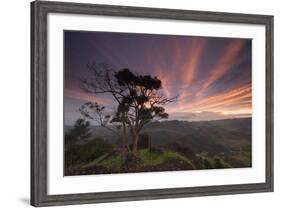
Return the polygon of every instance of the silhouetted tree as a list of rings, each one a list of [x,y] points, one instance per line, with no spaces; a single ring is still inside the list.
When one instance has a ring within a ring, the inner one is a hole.
[[[85,118],[90,119],[94,121],[102,127],[108,130],[118,136],[122,138],[122,144],[124,149],[126,147],[125,142],[123,139],[125,135],[124,131],[122,136],[121,134],[120,136],[120,131],[122,127],[120,123],[116,122],[112,122],[113,117],[110,113],[105,111],[105,106],[103,106],[99,104],[96,102],[86,102],[78,109],[79,111]]]
[[[168,118],[168,116],[163,106],[175,100],[175,98],[170,99],[161,94],[162,82],[156,76],[146,75],[139,75],[132,72],[128,69],[124,69],[117,71],[110,65],[102,64],[94,64],[90,65],[87,65],[92,75],[82,80],[82,88],[89,93],[99,94],[103,94],[107,93],[111,95],[116,102],[117,108],[114,115],[104,114],[106,108],[97,103],[89,102],[81,106],[80,113],[86,117],[94,120],[104,127],[110,128],[108,124],[117,124],[118,128],[123,130],[123,142],[128,148],[126,127],[128,127],[133,139],[133,153],[137,153],[139,136],[140,132],[145,125],[150,122]]]

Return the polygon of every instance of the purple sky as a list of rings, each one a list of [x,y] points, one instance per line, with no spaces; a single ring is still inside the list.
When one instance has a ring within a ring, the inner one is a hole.
[[[85,93],[80,87],[80,79],[88,75],[88,70],[86,65],[93,62],[100,63],[107,63],[114,66],[118,69],[128,68],[133,71],[139,74],[149,74],[157,76],[162,82],[162,90],[165,95],[169,97],[179,96],[177,101],[166,106],[165,107],[170,116],[170,119],[191,120],[210,120],[227,118],[251,116],[252,107],[251,72],[252,47],[250,39],[183,36],[124,33],[94,32],[74,31],[65,31],[64,35],[65,71],[64,105],[65,111],[65,125],[73,124],[76,119],[80,117],[77,111],[80,105],[87,101],[94,101],[107,106],[112,106],[113,103],[109,95],[93,95]]]

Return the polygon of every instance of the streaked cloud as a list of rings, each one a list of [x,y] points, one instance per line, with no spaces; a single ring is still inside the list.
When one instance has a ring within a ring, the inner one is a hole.
[[[87,101],[97,102],[104,105],[111,103],[112,103],[112,100],[110,99],[105,98],[98,96],[96,96],[92,94],[86,93],[81,90],[81,91],[74,89],[64,89],[64,96],[75,99],[84,101],[88,102]]]
[[[196,112],[197,111],[217,111],[226,112],[232,110],[234,113],[235,109],[239,109],[240,113],[242,108],[245,112],[251,113],[252,94],[252,90],[251,83],[248,83],[237,88],[213,95],[202,98],[199,99],[192,102],[188,102],[188,100],[184,103],[180,103],[176,108],[182,111]],[[172,109],[169,110],[172,111]]]
[[[184,57],[185,61],[182,66],[181,69],[181,78],[183,83],[187,86],[191,85],[194,78],[195,77],[198,66],[201,60],[200,59],[204,48],[207,42],[208,41],[204,38],[198,38],[194,37],[189,45],[185,47],[189,47],[190,54],[186,57]]]
[[[206,89],[211,85],[217,80],[220,78],[229,70],[236,64],[240,61],[238,60],[237,59],[238,55],[241,50],[245,45],[245,44],[244,40],[238,39],[237,39],[225,47],[225,49],[224,49],[221,57],[217,62],[210,72],[209,78],[206,80],[204,82],[199,92],[197,93],[200,93]]]
[[[182,83],[182,87],[180,92],[179,101],[180,102],[182,102],[186,97],[190,95],[189,87],[190,87],[194,78],[197,74],[196,73],[198,69],[199,64],[201,60],[202,59],[200,59],[204,50],[203,50],[207,42],[208,41],[204,38],[195,38],[195,36],[193,40],[192,38],[191,44],[187,47],[189,47],[190,54],[189,55],[185,57],[185,60],[181,68],[181,76],[180,78]]]
[[[251,114],[246,114],[248,113],[242,114],[225,114],[221,112],[215,112],[204,111],[200,112],[192,112],[194,113],[186,112],[174,112],[169,114],[169,118],[172,120],[176,120],[193,121],[202,121],[217,120],[235,118],[244,118],[251,117]]]
[[[251,39],[183,36],[123,33],[97,32],[76,32],[74,31],[66,33],[65,46],[65,96],[71,98],[82,101],[95,101],[107,106],[112,106],[114,102],[108,95],[101,94],[97,95],[89,94],[79,88],[79,79],[89,75],[85,65],[90,62],[104,62],[113,65],[117,68],[125,67],[139,74],[150,74],[159,78],[162,82],[162,93],[169,98],[178,96],[177,101],[165,106],[166,111],[170,114],[170,119],[218,119],[234,117],[241,117],[251,115],[252,109],[251,46]],[[69,112],[70,112],[74,105],[72,99],[68,99],[67,103]]]

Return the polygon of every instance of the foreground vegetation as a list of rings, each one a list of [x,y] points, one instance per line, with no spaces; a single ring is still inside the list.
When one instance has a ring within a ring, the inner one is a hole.
[[[65,175],[77,175],[94,174],[117,173],[142,172],[159,171],[191,170],[198,169],[207,169],[230,168],[232,167],[221,157],[215,156],[213,157],[206,154],[196,155],[184,148],[180,148],[176,149],[175,146],[181,147],[179,145],[173,144],[171,149],[162,147],[146,149],[140,149],[136,155],[131,153],[125,153],[115,145],[109,144],[99,137],[71,148],[65,151]]]
[[[173,121],[157,123],[153,123],[145,129],[145,132],[141,133],[137,152],[133,152],[127,149],[122,148],[122,144],[119,140],[97,127],[90,127],[89,124],[82,120],[78,120],[74,126],[66,129],[64,156],[64,175],[71,175],[98,174],[162,171],[188,170],[209,169],[251,167],[251,119],[233,119],[232,120],[199,122],[193,122]]]

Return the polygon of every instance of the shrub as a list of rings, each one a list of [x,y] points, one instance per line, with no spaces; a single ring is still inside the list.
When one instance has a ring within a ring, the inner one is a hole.
[[[221,168],[228,168],[231,166],[225,162],[225,161],[218,157],[215,157],[214,160],[214,168],[218,169]]]
[[[213,166],[211,160],[208,158],[203,158],[203,168],[209,169],[213,168]]]
[[[78,144],[74,145],[73,147],[65,151],[65,163],[66,167],[70,167],[90,162],[95,159],[108,152],[112,150],[112,145],[109,144],[101,138],[95,138],[93,139],[80,145]]]
[[[121,169],[125,171],[129,171],[128,170],[136,168],[140,163],[141,161],[141,159],[137,156],[132,153],[128,153],[125,157],[123,162],[121,166]]]
[[[90,128],[90,123],[84,119],[80,119],[82,118],[78,119],[77,119],[73,127],[66,132],[65,135],[65,144],[66,146],[70,146],[74,145],[75,142],[80,139],[85,139],[91,137]]]

